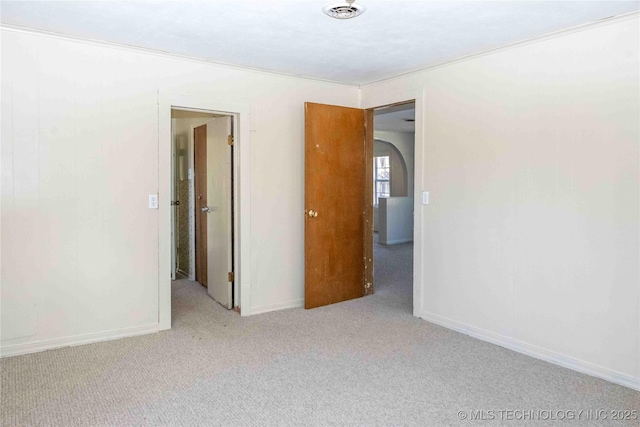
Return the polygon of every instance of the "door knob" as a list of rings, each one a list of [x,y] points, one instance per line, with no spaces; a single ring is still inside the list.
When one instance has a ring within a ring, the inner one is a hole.
[[[312,218],[314,218],[318,216],[318,212],[314,210],[310,209],[307,213],[308,216]]]
[[[211,210],[209,206],[204,206],[206,207],[202,207],[201,210],[202,212],[207,213],[211,212]]]

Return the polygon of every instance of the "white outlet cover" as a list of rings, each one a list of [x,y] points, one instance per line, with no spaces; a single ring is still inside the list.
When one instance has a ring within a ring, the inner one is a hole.
[[[156,193],[152,194],[149,194],[149,200],[148,198],[149,204],[149,209],[158,209],[158,194]]]
[[[422,201],[423,205],[428,205],[429,203],[429,192],[427,191],[423,191],[422,196]]]

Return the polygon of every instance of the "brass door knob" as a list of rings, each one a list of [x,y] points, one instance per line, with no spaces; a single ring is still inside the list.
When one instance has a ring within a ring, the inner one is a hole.
[[[309,210],[307,213],[307,214],[310,218],[314,218],[318,216],[318,212],[314,210]]]

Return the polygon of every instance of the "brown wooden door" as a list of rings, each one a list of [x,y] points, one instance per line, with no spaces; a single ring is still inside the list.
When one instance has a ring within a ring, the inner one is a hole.
[[[305,103],[305,308],[312,308],[360,297],[373,292],[372,249],[373,156],[372,111],[312,103]]]
[[[203,211],[207,206],[207,126],[203,125],[194,129],[194,166],[195,216],[195,259],[196,281],[206,287],[208,286],[207,249],[207,213]]]

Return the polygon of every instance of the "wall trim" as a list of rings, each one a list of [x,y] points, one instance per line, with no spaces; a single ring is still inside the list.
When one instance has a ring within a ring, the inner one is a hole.
[[[12,345],[6,345],[0,348],[0,358],[9,357],[50,350],[113,340],[146,334],[159,332],[160,328],[158,323],[96,333],[79,335],[68,337],[30,342]]]
[[[275,311],[286,309],[295,308],[302,308],[304,305],[304,299],[299,299],[291,301],[288,302],[275,304],[255,307],[252,308],[251,313],[252,315],[265,313]]]
[[[461,322],[428,312],[423,312],[420,317],[424,320],[483,341],[491,343],[528,356],[595,377],[629,388],[640,391],[640,379],[594,364],[528,343],[521,341]]]

